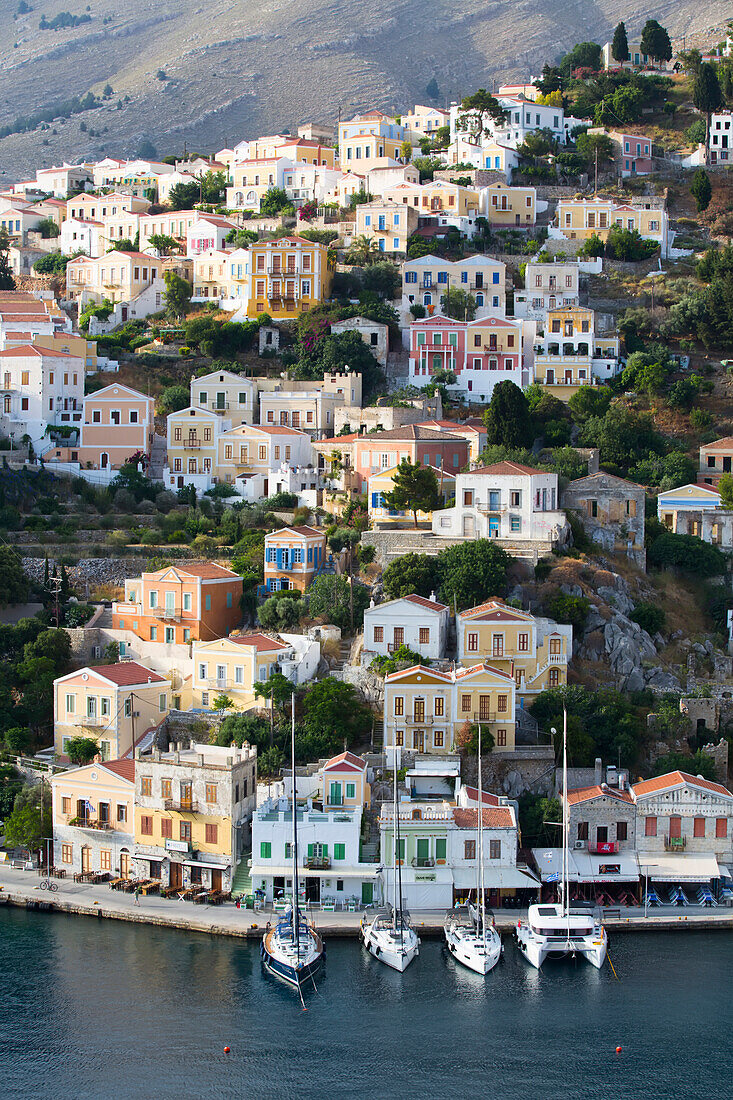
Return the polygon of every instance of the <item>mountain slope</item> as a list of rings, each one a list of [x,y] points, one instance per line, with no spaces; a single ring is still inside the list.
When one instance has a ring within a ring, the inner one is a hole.
[[[307,119],[331,124],[371,105],[399,110],[425,98],[425,86],[435,76],[443,103],[499,78],[527,76],[580,40],[606,41],[619,18],[626,20],[630,35],[639,31],[649,12],[633,0],[487,0],[391,0],[291,0],[199,0],[198,5],[159,0],[155,14],[140,0],[127,0],[123,13],[113,0],[95,0],[86,8],[69,0],[54,0],[12,20],[19,0],[0,0],[0,11],[9,34],[0,41],[0,125],[90,90],[99,93],[108,81],[115,91],[107,106],[55,125],[56,132],[14,134],[0,141],[0,167],[10,179],[31,172],[36,165],[108,154],[133,155],[142,140],[152,141],[161,155],[187,148],[212,151],[245,136],[296,126]],[[703,10],[691,0],[660,0],[653,13],[676,36],[706,29],[728,15],[728,4],[716,0]],[[92,16],[88,24],[54,31],[38,29],[42,14],[49,21],[64,10]],[[81,121],[96,134],[80,131]]]

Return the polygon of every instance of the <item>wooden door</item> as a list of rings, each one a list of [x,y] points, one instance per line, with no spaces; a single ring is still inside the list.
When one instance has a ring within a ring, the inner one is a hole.
[[[212,869],[211,876],[211,884],[213,890],[222,891],[222,871],[218,869]]]
[[[91,871],[91,849],[85,845],[81,850],[81,866],[82,874]]]
[[[170,887],[179,888],[182,886],[182,864],[178,862],[170,862]]]

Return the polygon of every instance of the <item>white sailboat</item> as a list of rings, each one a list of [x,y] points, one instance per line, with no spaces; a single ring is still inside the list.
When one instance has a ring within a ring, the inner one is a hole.
[[[567,711],[564,709],[563,732],[563,827],[562,872],[559,903],[537,904],[529,906],[527,921],[518,920],[516,928],[517,945],[527,961],[539,969],[546,959],[560,959],[578,954],[586,958],[591,964],[600,969],[605,960],[607,949],[607,933],[600,921],[591,913],[571,910],[569,892],[569,809],[567,797]]]
[[[493,925],[487,925],[485,898],[483,843],[483,801],[481,759],[481,725],[478,729],[478,795],[477,830],[478,852],[477,875],[477,905],[475,911],[462,909],[452,911],[447,914],[444,924],[444,932],[448,950],[456,960],[477,973],[485,975],[499,962],[502,950],[499,934]]]
[[[394,906],[381,909],[371,918],[364,915],[360,923],[360,932],[364,945],[373,956],[394,969],[403,972],[418,954],[420,941],[410,922],[409,915],[402,905],[402,889],[401,862],[398,858],[400,844],[397,793],[397,763],[395,758],[394,765],[394,790],[393,803],[394,807],[393,856]]]
[[[324,961],[325,949],[321,938],[302,913],[299,905],[297,815],[295,760],[295,702],[293,694],[291,724],[292,795],[293,840],[292,844],[293,866],[293,899],[291,907],[273,929],[266,931],[261,944],[261,958],[268,972],[298,990],[302,999],[303,984],[310,978],[314,983],[314,976]]]

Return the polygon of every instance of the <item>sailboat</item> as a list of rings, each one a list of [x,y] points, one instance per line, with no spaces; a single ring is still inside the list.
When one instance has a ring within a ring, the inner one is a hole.
[[[401,860],[397,859],[400,848],[398,803],[397,798],[397,762],[395,757],[394,764],[394,802],[393,861],[394,907],[381,908],[370,920],[365,913],[360,923],[360,932],[364,945],[373,956],[394,969],[403,972],[419,952],[420,939],[411,926],[409,915],[402,905],[402,887]]]
[[[516,928],[517,945],[527,961],[539,969],[546,959],[561,959],[570,956],[581,955],[597,968],[601,969],[607,953],[607,933],[600,921],[591,913],[571,910],[569,892],[569,806],[567,796],[567,712],[564,708],[563,733],[563,813],[562,827],[563,835],[562,866],[559,903],[537,904],[529,906],[527,921],[518,920]]]
[[[481,725],[478,729],[478,790],[477,837],[478,858],[477,867],[477,905],[474,911],[464,908],[453,910],[447,914],[444,924],[444,932],[448,950],[456,960],[475,972],[485,975],[495,966],[501,957],[502,947],[498,932],[493,925],[487,926],[485,901],[483,829],[483,801],[481,759]]]
[[[295,699],[293,694],[292,703],[291,733],[292,783],[292,816],[293,832],[292,847],[293,869],[293,894],[292,905],[285,913],[274,929],[268,929],[262,939],[261,956],[264,966],[269,973],[297,989],[301,996],[304,982],[312,980],[324,961],[325,949],[321,938],[312,925],[301,912],[299,904],[297,814],[295,759]]]

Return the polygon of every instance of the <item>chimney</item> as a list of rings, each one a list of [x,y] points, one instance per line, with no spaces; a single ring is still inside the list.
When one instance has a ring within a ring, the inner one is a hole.
[[[595,785],[600,785],[602,781],[602,762],[601,758],[595,758],[595,772],[594,777]]]

